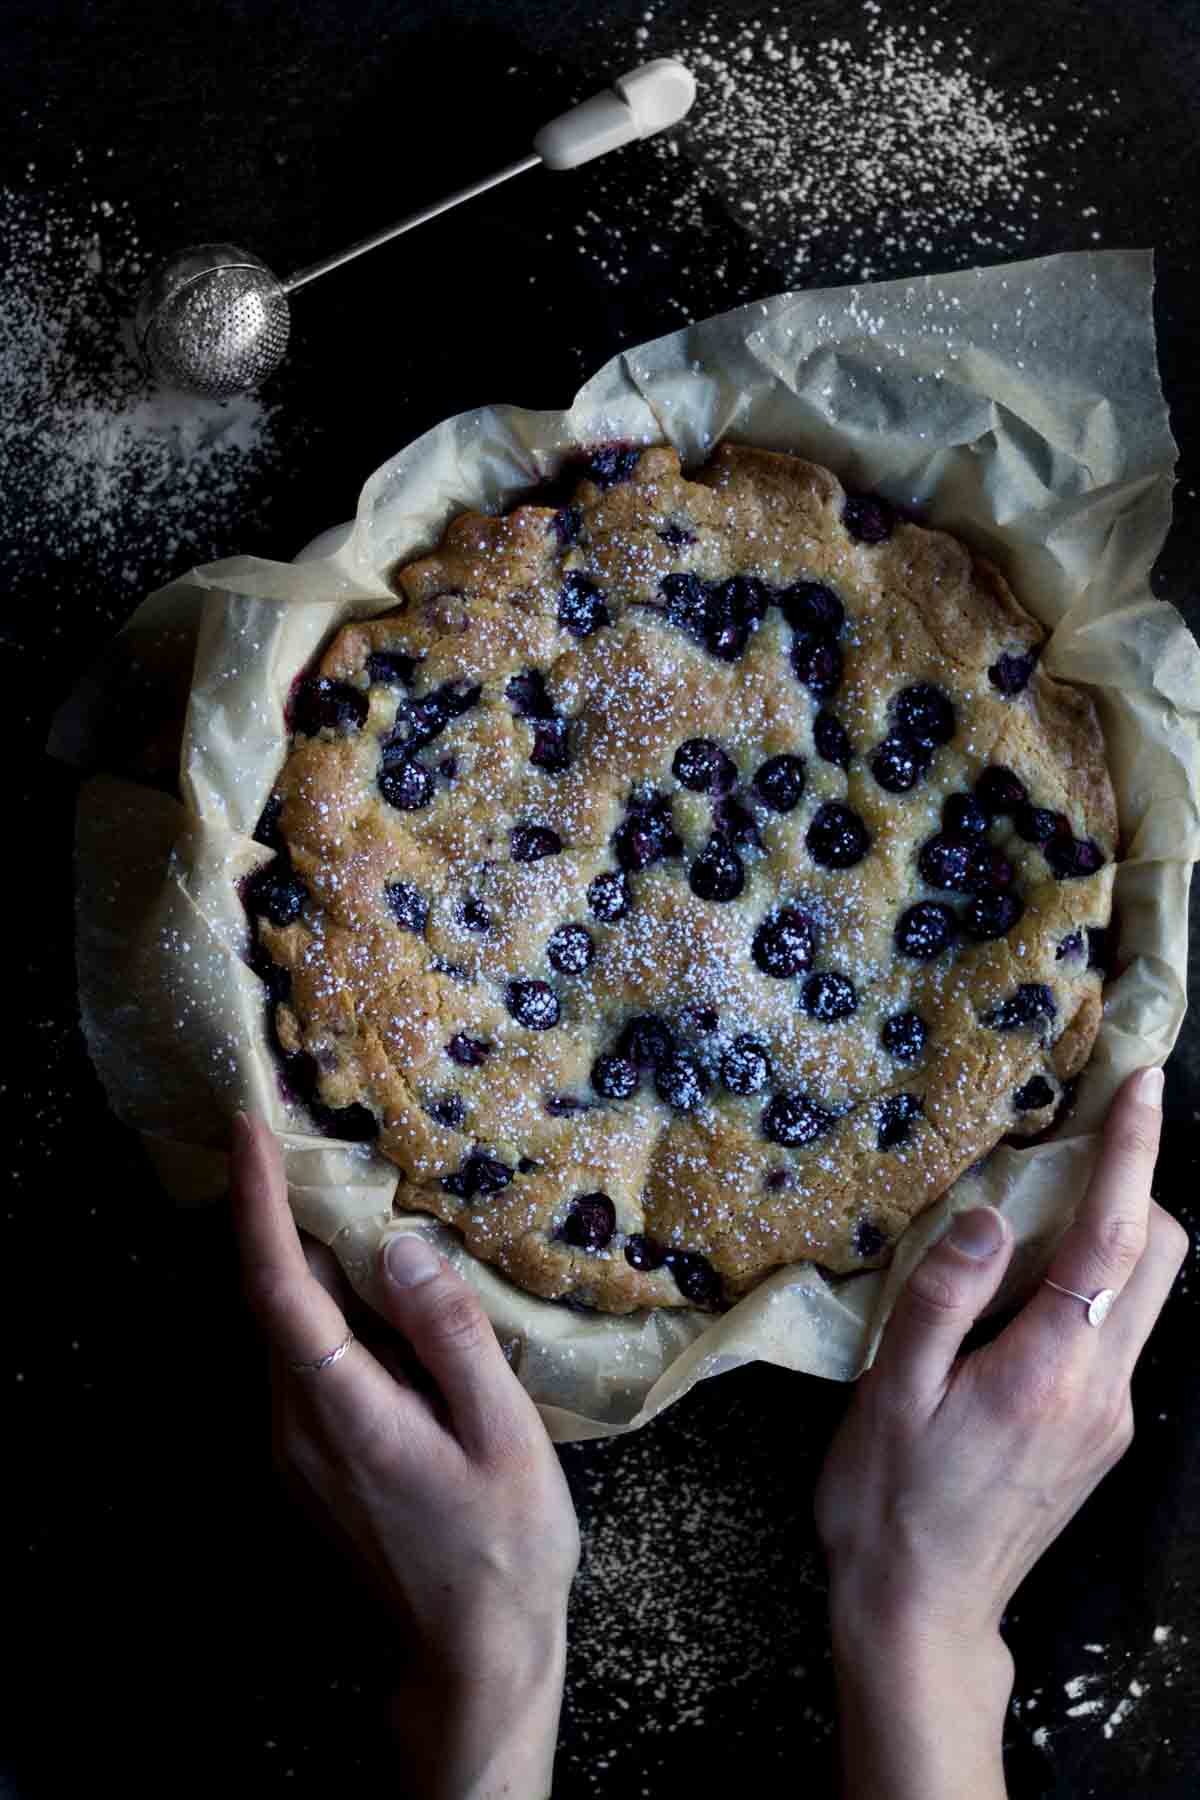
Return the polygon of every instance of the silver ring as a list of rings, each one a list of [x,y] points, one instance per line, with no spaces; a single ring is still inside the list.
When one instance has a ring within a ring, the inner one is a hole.
[[[1096,1328],[1103,1324],[1110,1311],[1116,1295],[1115,1290],[1102,1290],[1092,1297],[1065,1288],[1047,1278],[1043,1278],[1043,1284],[1048,1285],[1059,1292],[1079,1300],[1087,1307],[1087,1323]]]
[[[354,1334],[351,1330],[342,1343],[313,1362],[288,1362],[287,1366],[290,1371],[297,1373],[316,1372],[334,1364],[343,1356],[354,1338]]]

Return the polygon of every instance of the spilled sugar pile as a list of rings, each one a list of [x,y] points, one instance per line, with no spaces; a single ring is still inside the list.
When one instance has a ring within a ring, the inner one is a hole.
[[[863,280],[1020,254],[1039,218],[1071,210],[1089,222],[1096,208],[1078,208],[1061,172],[1086,142],[1093,119],[1105,117],[1105,101],[1059,62],[1040,82],[1004,86],[985,78],[986,51],[935,5],[904,13],[869,0],[833,36],[815,37],[791,11],[778,7],[739,22],[676,16],[657,4],[644,11],[632,45],[638,59],[675,54],[692,68],[700,85],[695,108],[678,132],[649,141],[637,157],[598,164],[595,191],[605,202],[576,226],[581,249],[614,283],[628,276],[632,256],[669,250],[674,276],[669,302],[690,317],[714,277],[738,283],[738,292],[761,291],[767,268],[790,282]],[[714,192],[751,239],[727,267],[712,267],[713,245],[705,226]]]
[[[142,592],[197,562],[230,552],[251,508],[265,495],[278,450],[275,413],[253,395],[218,404],[156,389],[139,367],[130,349],[129,315],[142,277],[139,237],[127,208],[75,194],[69,202],[30,190],[0,189],[0,573],[17,604],[32,582],[49,583],[65,619],[86,593],[88,612],[122,617]]]

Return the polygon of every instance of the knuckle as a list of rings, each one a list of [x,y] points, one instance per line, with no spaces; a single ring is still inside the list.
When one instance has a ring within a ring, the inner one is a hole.
[[[461,1352],[473,1349],[482,1343],[486,1320],[474,1296],[462,1286],[443,1287],[439,1280],[426,1285],[441,1288],[440,1292],[429,1295],[430,1310],[428,1318],[428,1331],[436,1343],[449,1349]]]
[[[1152,1206],[1151,1228],[1156,1239],[1160,1241],[1165,1258],[1175,1262],[1178,1269],[1191,1251],[1192,1241],[1190,1234],[1176,1218],[1155,1202]]]
[[[1145,1249],[1147,1240],[1147,1221],[1136,1214],[1121,1213],[1112,1215],[1103,1221],[1099,1230],[1096,1246],[1100,1260],[1106,1268],[1118,1271],[1125,1271],[1138,1261]]]
[[[927,1259],[912,1272],[907,1285],[907,1292],[910,1308],[933,1323],[945,1322],[960,1314],[962,1304],[958,1285],[947,1271],[938,1267],[931,1259]]]

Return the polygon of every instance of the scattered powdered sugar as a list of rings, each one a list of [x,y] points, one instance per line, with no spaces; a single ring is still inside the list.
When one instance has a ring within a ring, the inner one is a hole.
[[[0,189],[0,557],[10,593],[47,582],[64,621],[85,592],[89,620],[123,618],[144,592],[203,560],[243,547],[237,539],[267,492],[278,448],[275,410],[252,395],[215,403],[156,388],[138,365],[132,349],[131,313],[144,272],[138,233],[128,206],[71,194],[70,200],[39,193],[32,187]]]
[[[942,266],[1015,254],[1042,216],[1074,203],[1069,186],[1056,169],[1086,145],[1092,120],[1104,116],[1104,100],[1060,62],[1039,83],[989,81],[979,45],[936,5],[904,12],[869,0],[831,35],[820,37],[789,9],[775,7],[746,19],[679,18],[663,5],[648,6],[633,36],[637,58],[676,55],[692,69],[699,85],[695,107],[678,131],[649,141],[638,156],[598,164],[594,191],[599,203],[576,224],[581,247],[608,281],[624,281],[632,261],[662,252],[671,271],[670,301],[690,317],[697,309],[685,300],[725,276],[760,291],[763,274],[738,257],[738,267],[714,269],[704,202],[714,192],[760,248],[767,263],[788,280],[866,280],[908,272],[932,258]]]
[[[1106,1739],[1111,1739],[1150,1691],[1174,1686],[1174,1679],[1183,1666],[1183,1648],[1189,1644],[1188,1634],[1177,1634],[1173,1626],[1161,1624],[1153,1628],[1150,1643],[1129,1653],[1118,1651],[1118,1667],[1107,1667],[1111,1647],[1091,1642],[1082,1645],[1082,1652],[1100,1660],[1100,1667],[1087,1667],[1061,1684],[1067,1705],[1060,1704],[1062,1716],[1054,1717],[1054,1702],[1041,1687],[1013,1698],[1010,1711],[1016,1720],[1036,1713],[1040,1721],[1030,1735],[1033,1746],[1046,1750],[1068,1721],[1092,1720]]]

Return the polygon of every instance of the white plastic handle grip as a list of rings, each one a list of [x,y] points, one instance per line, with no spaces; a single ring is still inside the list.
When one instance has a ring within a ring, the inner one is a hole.
[[[559,170],[577,167],[627,143],[652,135],[681,121],[695,100],[696,82],[690,71],[675,59],[663,58],[646,64],[618,78],[611,87],[546,124],[533,140],[533,149],[547,167]]]

